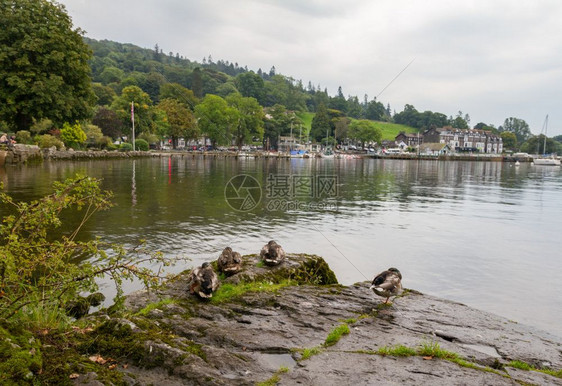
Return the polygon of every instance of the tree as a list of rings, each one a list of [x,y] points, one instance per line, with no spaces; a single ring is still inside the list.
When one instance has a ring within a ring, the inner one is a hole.
[[[264,130],[265,144],[269,145],[267,149],[272,148],[276,149],[278,145],[278,139],[290,125],[291,118],[285,106],[277,104],[272,107],[267,109],[267,113],[264,119]]]
[[[102,85],[101,83],[93,83],[92,86],[93,91],[97,99],[97,105],[104,106],[109,106],[112,102],[116,95],[115,91],[111,87]]]
[[[263,103],[264,98],[265,94],[264,81],[260,76],[252,72],[247,72],[237,75],[235,82],[236,86],[241,95],[245,97],[253,97],[261,103]]]
[[[347,112],[347,102],[343,94],[343,92],[341,86],[339,86],[338,89],[338,93],[336,97],[332,98],[330,98],[329,105],[330,108],[341,111],[345,113]]]
[[[237,113],[235,109],[231,108],[223,98],[212,94],[208,94],[203,99],[201,103],[195,107],[195,115],[202,133],[210,139],[214,148],[218,145],[230,145],[232,136],[231,128]]]
[[[452,117],[449,122],[449,123],[453,128],[462,129],[469,129],[469,126],[470,118],[467,113],[463,118],[463,114],[462,111],[459,111],[454,119]]]
[[[235,142],[239,149],[246,143],[251,143],[253,138],[257,138],[262,139],[264,134],[264,116],[263,109],[255,98],[249,97],[243,97],[239,94],[232,94],[226,99],[227,103],[237,111],[233,127],[233,135]]]
[[[113,138],[117,138],[122,136],[123,121],[119,117],[116,112],[106,107],[102,106],[95,111],[92,121],[93,124],[101,128],[103,135]]]
[[[91,124],[87,124],[83,126],[83,130],[86,136],[86,141],[85,139],[86,146],[91,147],[101,147],[103,139],[103,134],[101,130],[98,126]]]
[[[370,121],[366,120],[359,120],[353,121],[350,125],[350,137],[362,143],[362,147],[365,147],[365,144],[371,142],[376,142],[380,143],[382,138],[382,132],[380,128],[376,127],[374,123]]]
[[[561,151],[562,147],[559,142],[556,141],[551,138],[546,138],[546,149],[545,146],[545,134],[541,134],[538,136],[533,136],[521,145],[521,151],[526,153],[547,154],[557,153]]]
[[[130,134],[132,130],[131,113],[131,103],[134,102],[135,131],[139,133],[143,131],[147,131],[151,132],[154,127],[154,123],[152,105],[152,101],[148,95],[143,90],[136,86],[128,86],[123,89],[121,95],[113,100],[111,108],[117,115],[121,119],[123,127],[123,131]]]
[[[202,98],[203,96],[203,81],[201,71],[199,67],[198,67],[193,70],[193,71],[191,75],[191,89],[193,92],[196,98]]]
[[[395,123],[411,126],[417,128],[419,128],[418,122],[420,113],[417,111],[413,105],[406,104],[403,111],[394,115],[394,119]]]
[[[500,135],[502,139],[503,147],[505,149],[515,150],[517,146],[517,138],[515,134],[511,132],[502,132]]]
[[[505,119],[503,126],[501,126],[497,129],[500,133],[505,131],[514,133],[516,135],[518,143],[522,143],[531,137],[531,132],[528,124],[524,120],[512,117]]]
[[[99,76],[99,80],[103,83],[101,84],[107,85],[111,83],[116,83],[121,81],[124,77],[124,71],[116,67],[112,66],[106,66],[102,72]]]
[[[383,104],[382,103],[375,100],[373,100],[367,103],[365,114],[365,118],[372,120],[376,120],[378,121],[382,120],[386,112]]]
[[[490,131],[496,134],[499,134],[499,131],[495,127],[493,124],[487,124],[483,122],[478,122],[474,127],[474,129],[489,131]]]
[[[176,100],[184,105],[192,111],[199,102],[192,91],[176,83],[166,83],[160,87],[160,93],[159,97],[162,101],[165,99],[171,98]]]
[[[356,96],[352,97],[349,97],[347,101],[347,115],[350,117],[358,119],[361,118],[363,113],[361,104]]]
[[[169,98],[163,100],[158,106],[158,108],[166,113],[168,125],[168,129],[166,134],[172,138],[172,145],[175,150],[177,147],[178,139],[182,137],[185,139],[196,139],[199,135],[199,130],[193,113],[183,104],[179,100]]]
[[[73,29],[72,22],[63,5],[44,0],[3,0],[0,9],[0,19],[2,23],[0,30],[0,119],[5,121],[16,130],[28,129],[34,119],[49,118],[56,124],[88,118],[94,100],[94,95],[91,88],[90,69],[88,62],[91,56],[91,51],[82,39],[83,32],[79,29]]]
[[[310,133],[313,139],[320,142],[323,137],[329,136],[331,129],[331,123],[329,114],[325,105],[322,102],[318,107],[315,115],[312,121],[311,126],[311,131]]]
[[[343,141],[348,137],[349,131],[349,125],[351,121],[348,117],[342,117],[338,118],[334,118],[334,136],[335,137],[337,141]]]

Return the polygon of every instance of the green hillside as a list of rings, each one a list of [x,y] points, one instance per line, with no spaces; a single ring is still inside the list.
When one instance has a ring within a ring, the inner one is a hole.
[[[311,128],[312,120],[315,114],[311,112],[306,112],[300,111],[302,112],[296,112],[297,117],[303,121],[303,135],[308,135],[308,132],[309,134]]]
[[[409,133],[417,133],[416,129],[412,127],[400,124],[391,123],[387,122],[383,122],[375,121],[375,125],[382,130],[382,140],[394,140],[397,135],[402,131]]]
[[[397,135],[402,131],[409,133],[417,133],[417,130],[413,127],[405,125],[387,122],[379,121],[373,121],[377,127],[381,129],[382,133],[382,140],[394,140]],[[310,130],[312,121],[316,113],[308,112],[297,112],[296,114],[303,122],[307,132]]]

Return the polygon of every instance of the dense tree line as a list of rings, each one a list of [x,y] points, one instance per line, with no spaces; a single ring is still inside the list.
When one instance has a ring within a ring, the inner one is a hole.
[[[32,135],[36,135],[35,141],[58,146],[64,124],[79,128],[87,134],[67,144],[73,146],[110,146],[114,139],[131,136],[131,107],[134,111],[136,131],[141,139],[153,143],[168,137],[176,147],[179,138],[193,139],[205,136],[215,144],[241,144],[262,141],[275,147],[279,136],[288,134],[297,126],[302,135],[303,124],[295,113],[308,112],[315,114],[310,131],[304,135],[314,141],[342,142],[350,138],[363,143],[367,131],[363,120],[396,122],[421,131],[434,127],[450,126],[461,129],[470,128],[470,116],[459,111],[455,117],[432,111],[419,112],[413,105],[407,104],[402,111],[392,115],[390,106],[366,95],[360,100],[357,96],[345,95],[341,85],[334,96],[330,96],[327,89],[309,82],[305,87],[302,81],[278,73],[273,65],[269,71],[251,71],[245,66],[223,60],[214,61],[210,54],[198,63],[174,52],[165,53],[157,43],[152,50],[106,40],[99,41],[83,37],[83,32],[73,27],[64,6],[44,0],[6,0],[0,15],[6,26],[0,32],[0,131],[16,131],[22,141],[31,141]],[[532,138],[528,125],[521,119],[509,118],[498,128],[481,122],[473,127],[501,133],[509,148],[519,148]],[[226,109],[220,114],[211,111],[219,106]]]

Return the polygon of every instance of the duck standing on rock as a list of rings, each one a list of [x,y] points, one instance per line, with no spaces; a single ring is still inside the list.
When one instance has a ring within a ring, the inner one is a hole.
[[[277,265],[281,263],[285,258],[285,252],[282,247],[273,240],[271,240],[261,249],[260,256],[263,262],[267,265]]]
[[[201,265],[203,266],[193,269],[188,278],[189,286],[189,290],[191,294],[196,294],[200,297],[204,299],[208,299],[212,297],[213,292],[219,287],[219,280],[217,275],[214,271],[211,265],[207,261]]]
[[[242,266],[242,261],[240,253],[236,252],[233,252],[232,248],[226,247],[218,258],[217,263],[218,271],[223,273],[226,275],[232,275],[240,271]]]
[[[402,286],[401,282],[402,276],[399,270],[395,268],[389,268],[388,270],[384,271],[379,274],[373,279],[372,284],[370,288],[376,294],[382,297],[386,297],[384,304],[387,304],[390,297],[400,295],[402,292]]]

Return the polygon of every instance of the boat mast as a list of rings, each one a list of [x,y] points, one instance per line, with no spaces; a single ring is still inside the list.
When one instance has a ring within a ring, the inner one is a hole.
[[[548,113],[543,124],[543,127],[541,131],[541,135],[542,134],[544,130],[544,138],[543,151],[543,155],[546,154],[546,139],[548,120]],[[537,141],[537,155],[539,155],[540,149],[540,143],[538,139]]]
[[[543,153],[545,156],[546,152],[546,146],[547,132],[548,118],[548,114],[546,115],[545,124],[545,130],[544,134],[545,138],[544,137]]]

